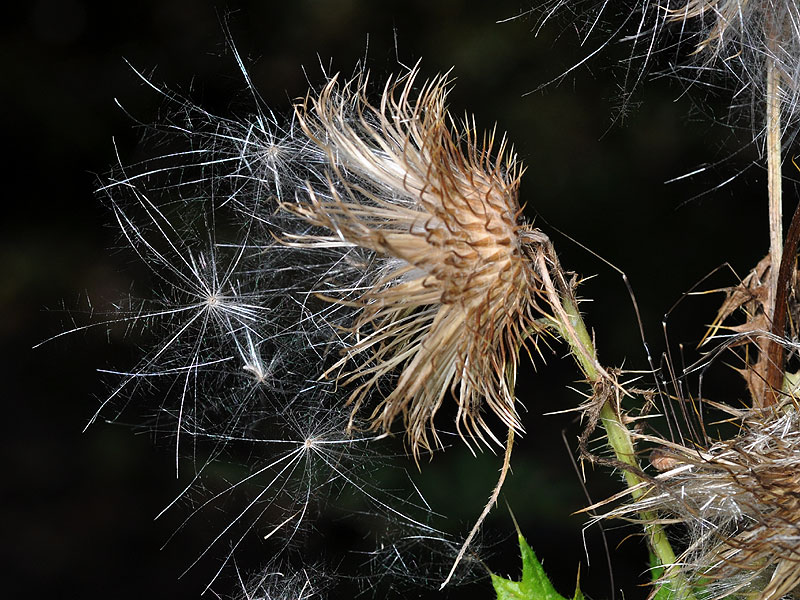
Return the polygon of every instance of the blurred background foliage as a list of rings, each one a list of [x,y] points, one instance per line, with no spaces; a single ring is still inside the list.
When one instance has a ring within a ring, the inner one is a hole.
[[[120,251],[111,216],[92,191],[118,154],[126,164],[158,150],[138,145],[143,132],[115,103],[144,124],[158,120],[165,103],[122,60],[217,115],[245,113],[249,101],[224,32],[229,30],[261,95],[277,113],[289,114],[291,101],[324,80],[321,71],[351,73],[358,60],[366,60],[374,81],[421,59],[425,76],[450,69],[455,85],[449,100],[453,114],[475,113],[479,127],[505,130],[528,168],[521,193],[530,217],[551,234],[565,267],[592,278],[580,289],[603,363],[636,370],[648,367],[631,303],[621,277],[606,265],[552,229],[558,228],[627,272],[636,293],[648,339],[656,357],[664,349],[661,316],[704,275],[727,260],[741,276],[767,251],[764,172],[750,166],[756,154],[749,148],[702,175],[665,186],[665,181],[732,155],[745,146],[750,135],[710,121],[707,113],[725,114],[722,101],[666,78],[649,78],[634,95],[623,120],[619,117],[628,45],[617,43],[555,84],[528,95],[578,62],[602,41],[602,35],[582,45],[569,21],[552,20],[536,36],[536,0],[413,0],[395,4],[360,0],[227,1],[154,0],[132,3],[67,0],[34,0],[13,5],[0,26],[5,186],[0,242],[0,300],[6,412],[0,560],[6,568],[5,597],[195,598],[209,576],[202,568],[177,577],[202,549],[200,527],[219,526],[199,520],[159,551],[181,520],[176,514],[153,523],[153,517],[180,491],[169,450],[123,425],[97,424],[81,433],[106,389],[95,368],[124,367],[137,353],[135,342],[98,330],[62,338],[32,352],[32,345],[68,327],[90,300],[101,308],[128,292],[137,269],[130,255]],[[574,415],[543,415],[574,407],[582,398],[569,388],[579,377],[561,345],[543,349],[548,364],[525,365],[518,390],[528,434],[519,442],[504,496],[560,592],[571,593],[579,562],[583,590],[592,598],[611,597],[605,555],[596,526],[582,531],[587,516],[571,514],[587,504],[561,435],[573,445],[580,428]],[[432,504],[447,515],[453,531],[467,531],[494,483],[501,458],[485,452],[476,458],[457,444],[423,465],[417,478]],[[609,527],[615,586],[629,598],[646,596],[646,552],[636,529]],[[486,522],[483,559],[497,573],[517,577],[517,548],[508,511],[501,505]],[[690,297],[670,317],[670,338],[692,350],[717,307],[713,297]],[[595,500],[620,489],[615,475],[587,469],[589,491]],[[420,592],[420,597],[492,598],[488,578],[444,594]],[[343,539],[354,532],[338,532],[323,551],[334,564]],[[736,281],[727,271],[705,285],[709,288]],[[742,389],[722,386],[717,393],[734,398]],[[714,186],[745,170],[744,175],[717,191]]]

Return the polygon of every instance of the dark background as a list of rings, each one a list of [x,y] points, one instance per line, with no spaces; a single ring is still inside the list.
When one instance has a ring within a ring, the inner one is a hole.
[[[177,578],[200,549],[191,528],[159,551],[180,520],[152,520],[179,490],[169,451],[125,427],[99,423],[81,433],[105,389],[95,369],[122,365],[136,353],[133,344],[106,345],[101,332],[71,335],[32,350],[32,345],[70,327],[70,311],[85,306],[86,296],[101,304],[123,295],[130,286],[129,257],[109,250],[117,243],[110,215],[94,195],[98,177],[115,162],[115,142],[124,163],[149,152],[136,146],[141,133],[113,100],[143,122],[157,121],[163,102],[122,60],[219,115],[242,100],[244,86],[226,40],[226,27],[246,61],[253,81],[270,106],[283,113],[313,83],[321,83],[320,62],[349,74],[365,53],[375,81],[421,58],[425,76],[453,67],[452,113],[474,112],[480,126],[506,130],[527,167],[522,196],[529,214],[553,237],[565,266],[584,275],[599,275],[581,287],[582,296],[596,300],[584,305],[604,363],[640,370],[647,366],[630,299],[617,273],[549,227],[562,230],[629,273],[655,354],[663,348],[660,318],[701,277],[728,259],[741,275],[767,252],[765,174],[753,167],[733,184],[714,191],[713,187],[746,168],[755,154],[749,150],[700,176],[669,186],[664,181],[731,155],[748,139],[699,115],[695,102],[720,112],[725,97],[710,99],[664,78],[644,82],[625,121],[612,123],[620,102],[627,45],[617,44],[545,91],[526,95],[585,57],[603,36],[582,46],[568,21],[554,21],[534,36],[535,16],[497,23],[531,9],[536,2],[407,1],[401,4],[354,0],[213,3],[167,0],[133,3],[41,0],[18,4],[4,19],[0,47],[5,187],[0,242],[0,295],[4,414],[0,564],[4,566],[5,597],[195,598],[209,574],[195,571]],[[583,591],[593,598],[610,598],[605,558],[596,528],[586,530],[591,565],[587,566],[581,532],[586,516],[570,514],[586,504],[560,435],[563,429],[572,443],[579,430],[573,415],[542,416],[574,406],[581,397],[566,388],[580,377],[557,344],[547,362],[519,383],[528,434],[519,444],[505,495],[527,537],[564,595],[572,592],[579,561]],[[456,446],[421,470],[442,492],[435,500],[463,531],[479,511],[494,482],[500,459],[487,453],[475,458]],[[644,547],[632,528],[611,532],[616,585],[629,598],[644,597]],[[487,565],[500,574],[518,576],[517,552],[509,513],[501,505],[486,522]],[[716,309],[710,298],[688,298],[671,318],[671,337],[692,347]],[[615,478],[589,471],[590,489],[597,499],[617,489]],[[449,598],[492,598],[487,578],[449,594]],[[706,287],[734,282],[729,273]]]

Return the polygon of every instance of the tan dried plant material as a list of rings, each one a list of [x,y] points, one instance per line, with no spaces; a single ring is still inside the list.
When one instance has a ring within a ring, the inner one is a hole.
[[[757,98],[765,98],[781,116],[760,131],[778,137],[783,128],[796,121],[800,110],[800,5],[794,0],[682,0],[653,3],[655,7],[664,12],[666,22],[676,24],[680,29],[682,40],[685,36],[695,42],[694,54],[715,71],[732,73],[738,93],[745,92]]]
[[[794,0],[681,0],[652,4],[665,13],[665,21],[676,25],[680,30],[681,39],[692,39],[695,45],[693,54],[706,64],[699,65],[701,71],[707,68],[716,73],[729,73],[737,94],[745,93],[757,101],[754,114],[765,114],[765,123],[752,123],[756,140],[765,134],[767,154],[774,153],[780,156],[781,138],[800,117],[800,5]],[[775,166],[770,176],[776,186],[780,177],[780,170]],[[780,262],[779,254],[775,254],[773,262]],[[763,113],[764,107],[758,106],[764,100],[767,111]],[[771,227],[779,229],[777,221]]]
[[[768,318],[770,256],[766,255],[757,265],[738,285],[723,289],[726,296],[713,321],[700,345],[706,345],[717,338],[719,332],[723,330],[734,336],[728,340],[725,346],[730,348],[745,347],[743,359],[746,364],[744,368],[738,369],[748,386],[753,405],[759,406],[765,396],[768,366],[768,357],[767,346],[769,342],[767,334],[770,330],[771,324]],[[730,322],[737,319],[741,321],[735,325]]]
[[[357,246],[374,252],[382,260],[356,295],[332,301],[349,303],[357,312],[345,357],[333,369],[340,384],[357,384],[349,399],[355,414],[387,375],[397,375],[396,384],[371,413],[372,426],[385,430],[401,417],[414,456],[439,444],[433,419],[450,392],[457,402],[457,428],[462,438],[497,441],[484,417],[488,409],[509,428],[522,431],[513,391],[521,347],[536,343],[536,334],[545,331],[551,312],[537,264],[550,268],[549,285],[567,286],[547,236],[523,221],[518,198],[522,168],[504,139],[498,140],[494,131],[479,137],[472,119],[457,123],[446,110],[447,76],[435,77],[414,94],[417,70],[387,84],[376,107],[366,99],[367,76],[342,84],[334,77],[319,94],[296,107],[302,130],[330,156],[327,185],[308,188],[308,196],[286,208],[329,233],[293,239],[293,243]]]
[[[800,290],[798,286],[800,276],[788,253],[786,258],[790,262],[785,280],[781,277],[781,286],[785,286],[785,294],[780,294],[773,312],[781,319],[774,321],[768,317],[773,311],[769,304],[770,255],[764,257],[739,285],[716,291],[724,291],[726,297],[700,345],[707,345],[718,338],[720,331],[728,332],[722,348],[744,348],[742,359],[745,364],[739,371],[747,383],[753,408],[762,408],[774,403],[784,391],[783,373],[785,365],[783,353],[778,354],[774,352],[775,347],[784,348],[789,340],[797,339],[800,319]]]

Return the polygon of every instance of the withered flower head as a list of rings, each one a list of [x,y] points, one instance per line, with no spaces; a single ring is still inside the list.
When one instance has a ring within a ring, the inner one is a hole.
[[[339,383],[359,382],[349,399],[357,412],[385,374],[397,374],[396,384],[370,415],[374,427],[387,429],[401,414],[412,450],[432,449],[429,431],[438,445],[433,419],[450,390],[458,403],[457,427],[463,438],[496,439],[483,417],[486,406],[507,426],[521,431],[513,390],[519,353],[525,342],[542,329],[547,307],[542,298],[541,275],[533,264],[546,253],[550,262],[539,260],[537,264],[554,264],[547,236],[522,222],[518,194],[522,169],[504,139],[497,143],[494,132],[479,138],[472,120],[456,123],[446,108],[447,78],[443,74],[424,84],[414,98],[417,70],[387,84],[376,107],[366,100],[367,76],[342,84],[334,76],[316,98],[307,98],[296,110],[303,131],[327,153],[330,165],[325,186],[308,184],[307,196],[286,207],[314,226],[323,227],[322,234],[293,239],[293,243],[362,247],[381,257],[357,294],[333,300],[354,306],[357,311],[345,357],[337,365]]]
[[[678,561],[697,584],[703,585],[712,598],[739,595],[767,600],[775,600],[793,591],[800,583],[800,430],[800,416],[792,406],[750,412],[746,415],[742,434],[730,440],[716,442],[706,449],[689,449],[668,443],[652,463],[664,471],[656,478],[654,486],[636,502],[612,511],[617,515],[654,510],[685,524],[689,532],[689,545]]]

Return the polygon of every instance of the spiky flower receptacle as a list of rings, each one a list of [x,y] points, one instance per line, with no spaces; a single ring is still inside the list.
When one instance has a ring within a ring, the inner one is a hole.
[[[308,98],[297,109],[300,124],[307,135],[327,153],[330,164],[324,187],[307,185],[307,198],[284,206],[324,232],[288,238],[289,243],[316,246],[358,246],[376,253],[378,259],[357,295],[333,301],[346,302],[358,310],[350,332],[353,340],[335,369],[339,383],[359,382],[349,399],[355,413],[387,373],[400,373],[394,387],[371,414],[373,426],[387,430],[401,414],[414,455],[439,443],[432,421],[450,390],[458,402],[457,427],[463,438],[496,439],[484,419],[483,406],[487,406],[510,428],[521,430],[513,393],[519,351],[526,341],[545,328],[540,321],[550,313],[537,265],[557,262],[545,235],[522,222],[518,194],[522,170],[504,139],[496,146],[494,132],[479,139],[470,120],[457,125],[446,109],[447,79],[442,75],[425,84],[415,99],[411,98],[417,72],[413,71],[405,77],[387,84],[377,107],[366,100],[366,76],[342,85],[334,77],[315,99]]]
[[[745,414],[743,432],[733,439],[714,443],[706,449],[693,449],[667,443],[652,462],[665,471],[655,478],[653,488],[636,502],[613,511],[617,516],[643,511],[656,511],[685,525],[689,535],[688,547],[678,561],[693,581],[712,599],[739,594],[766,600],[775,600],[792,592],[800,582],[800,418],[794,407],[751,412]]]

